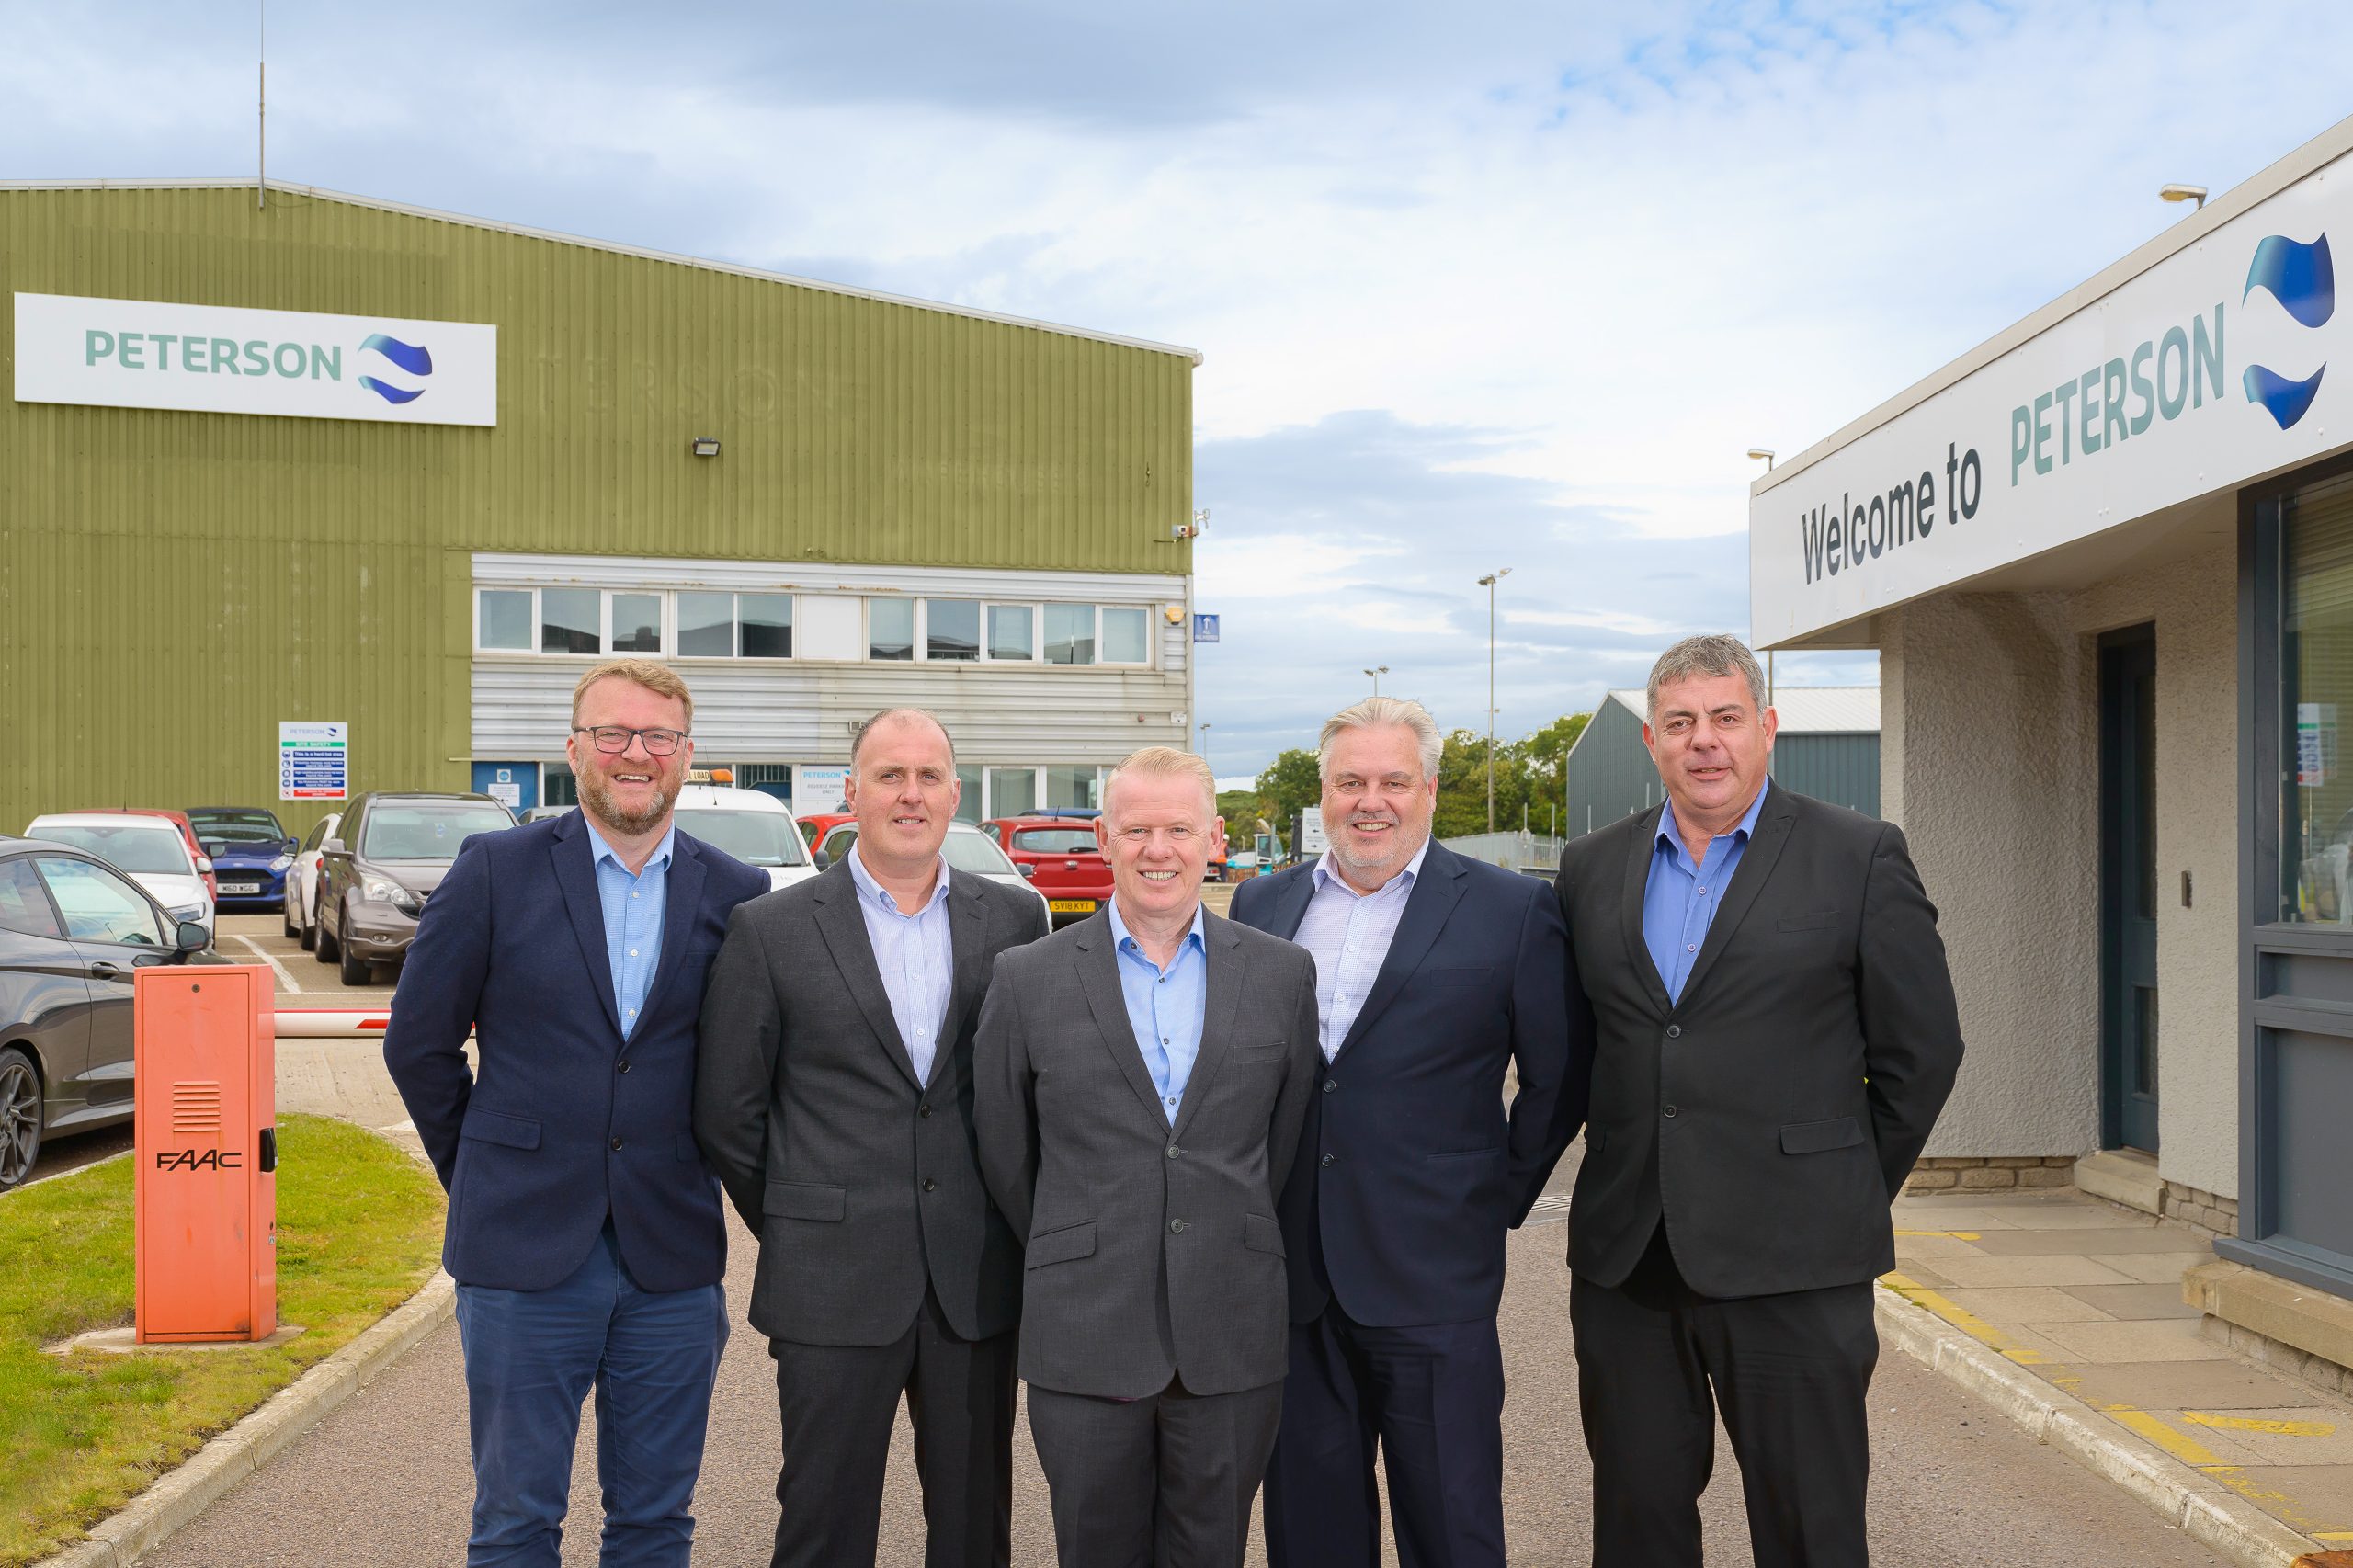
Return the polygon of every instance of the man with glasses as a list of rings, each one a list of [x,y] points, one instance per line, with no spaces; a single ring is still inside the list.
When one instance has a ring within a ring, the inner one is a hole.
[[[1063,1567],[1242,1568],[1254,1501],[1273,1440],[1284,1387],[1287,1286],[1276,1207],[1318,1078],[1314,964],[1302,949],[1205,912],[1199,890],[1218,829],[1212,777],[1201,757],[1151,746],[1126,758],[1108,779],[1097,834],[1113,868],[1114,897],[1101,913],[1000,960],[981,1022],[975,1073],[980,1160],[992,1194],[1027,1245],[1019,1362]]]
[[[767,875],[674,828],[673,806],[691,758],[692,697],[677,676],[658,663],[620,659],[593,667],[575,687],[567,754],[582,796],[579,812],[468,840],[426,905],[398,985],[383,1047],[387,1064],[449,1199],[442,1260],[456,1281],[476,1483],[467,1563],[557,1565],[582,1402],[596,1390],[605,1566],[688,1563],[710,1393],[726,1335],[723,1213],[689,1126],[697,1028],[707,972],[734,906],[767,890]],[[474,1033],[480,1067],[469,1069],[464,1046]]]

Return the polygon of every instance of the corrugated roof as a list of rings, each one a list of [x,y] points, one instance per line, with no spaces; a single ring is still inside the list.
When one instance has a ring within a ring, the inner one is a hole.
[[[676,265],[738,275],[823,291],[1184,357],[1198,367],[1205,356],[1196,348],[830,282],[748,267],[312,187],[270,180],[269,191],[363,207]],[[253,179],[157,178],[153,179],[0,180],[0,191],[202,188],[255,188]]]
[[[1881,689],[1875,687],[1778,687],[1774,703],[1779,721],[1779,733],[1877,733],[1881,727]],[[1611,691],[1608,695],[1640,719],[1646,716],[1647,695],[1643,687]]]

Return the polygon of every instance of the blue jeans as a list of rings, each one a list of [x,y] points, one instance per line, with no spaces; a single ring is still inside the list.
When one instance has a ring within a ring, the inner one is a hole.
[[[510,1564],[556,1568],[582,1407],[592,1384],[596,1392],[599,1476],[605,1517],[599,1558],[604,1568],[688,1564],[695,1522],[688,1511],[704,1449],[710,1396],[728,1331],[723,1291],[718,1284],[676,1292],[646,1292],[628,1274],[608,1221],[578,1270],[551,1289],[531,1292],[459,1285],[456,1310],[465,1363],[476,1494],[466,1561],[470,1568]]]

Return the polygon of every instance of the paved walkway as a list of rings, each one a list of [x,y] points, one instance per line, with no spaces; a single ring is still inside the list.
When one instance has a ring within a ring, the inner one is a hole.
[[[2189,1228],[2145,1218],[2066,1189],[2045,1194],[1955,1194],[1903,1199],[1897,1206],[1899,1268],[1884,1283],[2100,1413],[2105,1418],[2250,1500],[2291,1528],[2332,1548],[2353,1547],[2353,1404],[2235,1354],[2200,1333],[2201,1312],[2182,1301],[2181,1275],[2213,1256],[2207,1236]]]

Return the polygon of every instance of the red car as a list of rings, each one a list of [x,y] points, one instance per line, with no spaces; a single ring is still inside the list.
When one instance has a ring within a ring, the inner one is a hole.
[[[1063,814],[1050,812],[983,822],[980,827],[999,844],[1023,875],[1045,897],[1057,926],[1093,915],[1112,895],[1111,868],[1095,841],[1094,811]]]
[[[192,861],[205,883],[208,894],[217,909],[219,903],[218,883],[211,860],[207,857],[197,836],[191,822],[185,811],[153,808],[76,808],[76,814],[131,814],[161,817],[176,823],[182,834]]]
[[[819,813],[798,817],[796,821],[808,846],[814,851],[831,830],[841,823],[856,821],[852,813],[839,812],[835,813]]]

